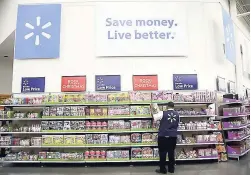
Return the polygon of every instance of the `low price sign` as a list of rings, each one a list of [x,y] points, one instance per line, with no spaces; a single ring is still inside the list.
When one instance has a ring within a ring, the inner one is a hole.
[[[44,92],[45,90],[45,77],[23,77],[21,81],[21,91],[22,93],[39,92]]]
[[[62,77],[61,86],[61,92],[82,92],[86,91],[86,76],[64,76]]]
[[[134,91],[149,90],[158,90],[158,76],[156,75],[134,75],[133,78],[133,89]]]
[[[96,91],[121,91],[121,79],[120,75],[96,75],[95,78],[95,83]]]
[[[173,89],[176,90],[197,90],[198,88],[197,74],[173,74]]]

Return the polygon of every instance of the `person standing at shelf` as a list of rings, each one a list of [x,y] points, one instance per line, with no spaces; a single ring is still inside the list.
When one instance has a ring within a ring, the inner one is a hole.
[[[160,121],[160,124],[158,134],[158,140],[159,158],[160,156],[159,165],[160,169],[156,169],[156,173],[165,174],[167,173],[166,164],[166,160],[167,154],[168,152],[168,160],[169,158],[168,167],[168,172],[170,173],[174,173],[175,167],[175,150],[177,141],[178,129],[178,125],[180,120],[179,118],[179,114],[174,109],[174,103],[170,101],[167,105],[167,111],[160,111],[156,103],[155,107],[152,103],[151,108],[152,114],[154,121]]]

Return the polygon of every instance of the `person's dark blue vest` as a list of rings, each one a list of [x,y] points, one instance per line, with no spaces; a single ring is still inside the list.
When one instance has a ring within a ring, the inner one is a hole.
[[[163,111],[163,116],[161,120],[160,121],[160,125],[159,129],[158,136],[163,137],[169,136],[170,137],[177,137],[178,133],[177,128],[178,130],[179,119],[179,115],[176,111],[172,110],[167,110],[169,111]]]

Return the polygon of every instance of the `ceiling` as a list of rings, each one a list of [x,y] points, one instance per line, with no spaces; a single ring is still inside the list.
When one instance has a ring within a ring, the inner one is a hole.
[[[250,25],[250,0],[236,0],[237,18],[239,16],[240,19],[244,20],[247,24],[249,27]]]

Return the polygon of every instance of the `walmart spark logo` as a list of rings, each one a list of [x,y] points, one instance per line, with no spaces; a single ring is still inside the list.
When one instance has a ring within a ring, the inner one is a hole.
[[[33,43],[37,46],[41,45],[40,44],[40,35],[48,39],[52,38],[51,37],[51,35],[43,31],[39,34],[34,35],[36,34],[33,32],[31,32],[25,35],[24,38],[26,40],[27,40],[34,36],[35,35],[35,43]],[[47,23],[41,26],[41,18],[42,17],[38,16],[36,18],[36,26],[37,28],[41,28],[43,30],[47,28],[51,27],[52,23],[51,22],[47,22]],[[29,23],[25,23],[25,27],[30,28],[28,29],[34,30],[35,28],[35,26]]]

